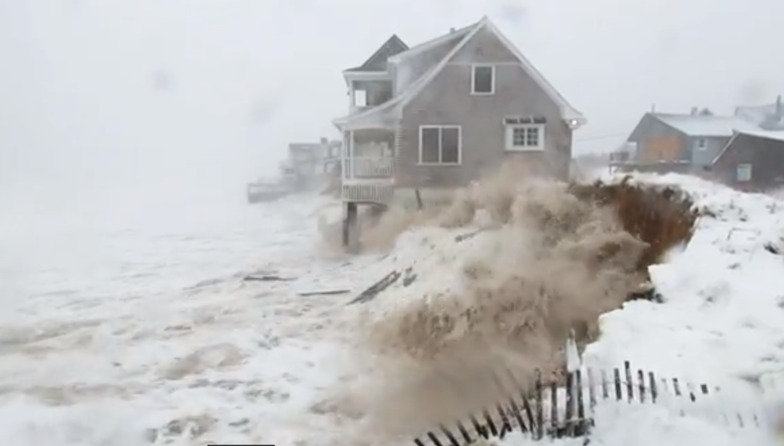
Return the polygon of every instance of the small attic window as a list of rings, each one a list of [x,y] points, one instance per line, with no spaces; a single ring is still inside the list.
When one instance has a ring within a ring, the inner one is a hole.
[[[495,93],[495,67],[492,65],[472,65],[472,78],[471,93],[477,95],[490,95]]]

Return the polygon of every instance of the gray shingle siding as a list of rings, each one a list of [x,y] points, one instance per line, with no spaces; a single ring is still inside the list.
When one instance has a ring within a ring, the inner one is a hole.
[[[436,77],[404,109],[401,125],[398,184],[405,187],[440,185],[446,186],[463,185],[477,178],[489,169],[496,167],[506,158],[516,156],[538,163],[549,165],[552,173],[561,178],[568,178],[571,155],[572,132],[563,120],[558,106],[522,68],[514,55],[491,32],[481,31],[474,39],[461,49]],[[462,125],[462,163],[458,166],[418,166],[419,150],[419,128],[423,125]],[[546,118],[544,151],[512,154],[505,151],[506,142],[504,116],[540,116]],[[495,94],[484,96],[471,95],[471,63],[497,63],[495,70]]]

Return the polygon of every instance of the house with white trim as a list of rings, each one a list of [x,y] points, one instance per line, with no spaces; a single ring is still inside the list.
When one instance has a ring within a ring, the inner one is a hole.
[[[488,18],[484,17],[478,22],[410,48],[396,36],[391,36],[363,65],[343,71],[349,98],[348,114],[333,121],[343,135],[342,198],[346,204],[347,226],[356,219],[356,204],[386,204],[396,196],[464,186],[510,158],[521,158],[536,166],[536,170],[564,179],[568,178],[572,149],[572,132],[586,123],[585,117],[561,95],[518,49]]]

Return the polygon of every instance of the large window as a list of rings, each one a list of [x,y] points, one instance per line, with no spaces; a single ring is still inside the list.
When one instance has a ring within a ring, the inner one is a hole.
[[[472,65],[472,77],[471,94],[484,95],[494,94],[495,90],[495,68],[491,65]]]
[[[544,149],[544,124],[506,124],[506,149],[509,151],[540,151]]]
[[[738,182],[747,182],[751,180],[752,176],[752,165],[748,163],[737,164],[737,170],[736,174]]]
[[[461,160],[461,127],[452,125],[442,125],[438,126],[420,126],[419,164],[460,164]]]

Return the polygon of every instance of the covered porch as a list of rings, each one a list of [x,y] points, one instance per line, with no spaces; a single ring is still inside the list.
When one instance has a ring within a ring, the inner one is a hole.
[[[394,153],[395,131],[388,129],[363,129],[361,130],[349,130],[344,133],[345,141],[345,151],[343,159],[343,180],[366,179],[388,179],[394,176]]]

